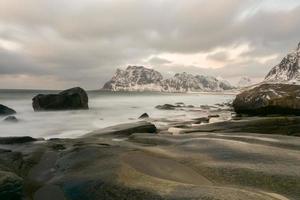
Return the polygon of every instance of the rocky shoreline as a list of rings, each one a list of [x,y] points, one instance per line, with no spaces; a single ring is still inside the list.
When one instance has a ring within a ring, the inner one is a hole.
[[[12,137],[0,138],[0,199],[21,200],[80,200],[84,199],[93,200],[103,199],[108,200],[179,200],[190,199],[233,200],[243,199],[252,200],[273,200],[300,199],[300,116],[298,116],[297,104],[290,101],[283,101],[293,97],[295,89],[288,91],[284,95],[276,90],[277,86],[270,91],[265,89],[254,92],[246,91],[238,96],[233,104],[229,103],[195,106],[179,102],[175,104],[158,105],[156,109],[176,111],[181,110],[188,112],[206,112],[208,116],[186,120],[158,119],[152,118],[146,113],[142,114],[138,122],[117,125],[93,131],[78,138],[72,139],[53,138],[49,139],[25,137]],[[33,99],[33,107],[40,111],[57,109],[61,110],[70,109],[88,109],[88,98],[84,91],[79,88],[73,88],[67,92],[51,95],[39,95]],[[248,108],[269,111],[270,115],[238,108],[242,105],[235,102],[247,95],[257,95],[247,104]],[[2,106],[8,115],[15,113],[12,109]],[[270,110],[276,102],[276,112]],[[279,97],[273,94],[280,93]],[[288,113],[282,111],[289,109]]]
[[[119,125],[98,130],[76,139],[52,139],[46,140],[27,137],[13,138],[0,138],[0,171],[1,175],[0,186],[0,199],[24,199],[45,200],[54,198],[58,200],[97,199],[226,199],[271,199],[300,199],[300,175],[299,171],[300,161],[300,142],[299,125],[300,117],[293,117],[246,117],[194,127],[190,125],[192,121],[180,122],[186,125],[176,134],[168,132],[175,124],[171,122],[167,129],[160,129],[150,122],[151,118],[132,123]]]

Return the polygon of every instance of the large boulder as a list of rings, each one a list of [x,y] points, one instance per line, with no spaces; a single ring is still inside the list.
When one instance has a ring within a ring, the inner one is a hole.
[[[8,107],[1,104],[0,105],[0,115],[5,116],[9,115],[16,114],[16,111]]]
[[[41,111],[62,110],[69,110],[84,109],[88,109],[88,96],[86,92],[86,91],[79,87],[75,87],[77,88],[72,88],[61,92],[58,94],[40,94],[36,96],[31,100],[33,100],[32,105],[34,110],[37,111]]]
[[[264,84],[259,86],[241,93],[234,99],[233,105],[235,112],[240,114],[257,115],[285,114],[300,115],[300,85],[278,84]]]

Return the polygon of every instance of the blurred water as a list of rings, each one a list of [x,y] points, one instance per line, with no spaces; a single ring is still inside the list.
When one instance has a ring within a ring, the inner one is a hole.
[[[146,112],[153,118],[159,118],[163,117],[170,118],[188,118],[199,117],[206,113],[197,112],[175,111],[166,111],[155,109],[156,105],[168,103],[173,104],[179,102],[183,102],[188,105],[190,104],[195,106],[206,105],[212,105],[216,103],[221,103],[229,101],[233,99],[232,95],[193,94],[176,94],[154,93],[146,93],[110,92],[98,91],[89,92],[89,110],[68,111],[50,112],[34,112],[31,105],[31,101],[32,97],[39,93],[50,93],[54,91],[8,90],[0,90],[0,103],[12,108],[17,111],[16,117],[21,121],[15,124],[4,122],[0,117],[0,136],[24,136],[43,137],[47,138],[54,137],[77,137],[94,130],[112,125],[134,121],[142,114]]]

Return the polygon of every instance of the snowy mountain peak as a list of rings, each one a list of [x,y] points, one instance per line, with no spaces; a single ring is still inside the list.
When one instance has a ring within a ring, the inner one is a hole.
[[[124,70],[118,69],[112,78],[103,87],[104,90],[119,91],[151,91],[174,92],[178,92],[201,91],[220,91],[232,89],[234,88],[227,81],[223,80],[219,80],[215,77],[199,75],[194,76],[185,72],[175,74],[174,77],[167,79],[163,79],[163,76],[158,72],[152,69],[149,69],[142,66],[129,66]]]
[[[237,84],[237,87],[240,88],[247,87],[253,84],[252,80],[248,77],[246,76],[242,77],[241,78]]]
[[[116,91],[138,91],[153,90],[160,91],[160,88],[156,88],[157,84],[158,86],[164,77],[158,72],[152,69],[146,68],[142,66],[128,66],[125,70],[119,69],[117,69],[115,74],[113,76],[110,81],[106,82],[102,89]]]
[[[284,82],[288,83],[293,82],[300,82],[300,44],[299,42],[297,49],[294,51],[288,54],[283,59],[279,64],[272,68],[265,78],[266,83],[267,82]]]

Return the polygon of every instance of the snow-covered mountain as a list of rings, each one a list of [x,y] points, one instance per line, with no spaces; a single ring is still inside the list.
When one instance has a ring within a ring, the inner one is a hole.
[[[300,62],[299,64],[300,58],[300,44],[299,42],[297,49],[286,56],[283,59],[279,64],[272,68],[265,78],[265,82],[272,82],[291,83],[300,83]]]
[[[152,69],[146,68],[142,66],[128,66],[126,70],[117,69],[116,73],[113,76],[110,81],[107,82],[103,87],[104,90],[119,91],[161,91],[161,89],[160,85],[162,80],[163,80],[163,76],[158,72]]]
[[[193,75],[185,73],[176,74],[174,77],[167,79],[163,79],[163,76],[157,71],[140,66],[130,66],[124,70],[118,69],[110,81],[107,82],[103,87],[104,90],[119,91],[150,91],[173,92],[182,92],[205,91],[220,91],[233,89],[234,87],[230,85],[227,81],[217,79],[217,78],[209,76],[197,75]]]
[[[237,87],[240,88],[242,88],[250,86],[254,83],[253,82],[249,77],[245,76],[243,76],[243,78],[242,76],[237,84]]]

